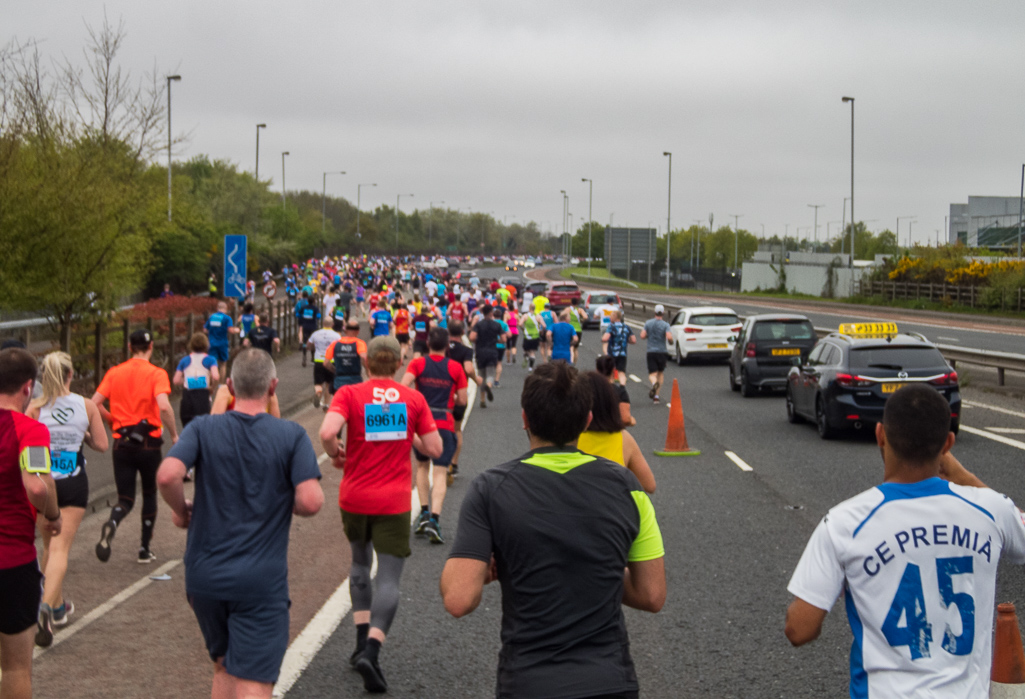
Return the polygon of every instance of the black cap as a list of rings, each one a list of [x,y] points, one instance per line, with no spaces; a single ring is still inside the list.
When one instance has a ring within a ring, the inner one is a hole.
[[[152,334],[147,330],[137,330],[132,332],[129,338],[130,345],[137,347],[147,347],[152,341]]]

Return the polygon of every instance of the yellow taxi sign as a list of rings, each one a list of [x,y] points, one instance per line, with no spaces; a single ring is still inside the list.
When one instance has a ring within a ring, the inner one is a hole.
[[[867,338],[875,337],[880,338],[890,337],[899,333],[898,328],[896,323],[890,322],[879,322],[877,323],[844,323],[839,326],[839,333],[845,335]]]

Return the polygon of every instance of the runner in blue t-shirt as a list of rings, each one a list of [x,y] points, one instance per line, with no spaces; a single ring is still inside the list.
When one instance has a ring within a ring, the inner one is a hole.
[[[232,319],[227,313],[227,304],[222,301],[217,303],[217,312],[211,315],[204,325],[204,330],[209,337],[209,354],[217,359],[220,365],[229,359],[229,334],[239,333],[239,329],[235,327]]]
[[[551,348],[551,360],[562,360],[572,365],[572,346],[574,339],[578,336],[576,330],[568,321],[568,314],[565,310],[557,323],[548,326],[547,335]]]
[[[307,367],[307,344],[310,336],[317,330],[321,315],[319,304],[311,300],[311,296],[305,289],[302,293],[302,297],[295,307],[295,315],[298,327],[298,339],[302,352],[302,366]]]
[[[616,368],[619,373],[619,381],[621,385],[626,386],[626,380],[627,348],[628,344],[636,344],[637,339],[632,330],[623,320],[622,311],[617,310],[613,312],[611,321],[602,337],[602,342],[607,344],[606,353],[615,359]]]
[[[370,321],[370,325],[373,337],[384,336],[391,334],[394,324],[394,320],[391,314],[387,309],[387,300],[383,297],[378,300],[378,309],[371,314]]]
[[[253,311],[253,303],[247,302],[243,307],[243,311],[239,318],[240,339],[243,339],[247,337],[255,323],[256,317]]]

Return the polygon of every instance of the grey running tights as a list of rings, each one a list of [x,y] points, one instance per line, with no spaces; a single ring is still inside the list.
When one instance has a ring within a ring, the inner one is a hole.
[[[352,562],[350,574],[350,593],[353,612],[370,610],[371,614],[370,626],[379,629],[387,634],[396,614],[400,598],[399,585],[405,559],[387,554],[378,554],[378,567],[376,579],[376,594],[371,587],[371,569],[373,557],[373,548],[370,542],[350,542],[352,550]]]

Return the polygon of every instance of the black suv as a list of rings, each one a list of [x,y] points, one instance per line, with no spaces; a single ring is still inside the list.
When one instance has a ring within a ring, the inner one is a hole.
[[[746,318],[729,359],[729,382],[731,390],[740,392],[746,397],[752,396],[762,388],[783,389],[787,384],[787,375],[795,360],[804,361],[817,339],[815,330],[810,320],[805,316],[797,314],[759,314]]]
[[[961,401],[957,374],[934,345],[918,333],[900,334],[894,325],[891,332],[873,336],[841,332],[833,333],[819,341],[803,363],[791,368],[787,380],[786,414],[791,423],[801,422],[806,418],[815,422],[822,439],[832,438],[842,429],[881,421],[886,399],[902,387],[912,383],[926,383],[936,388],[949,402],[952,414],[951,431],[958,433]]]

